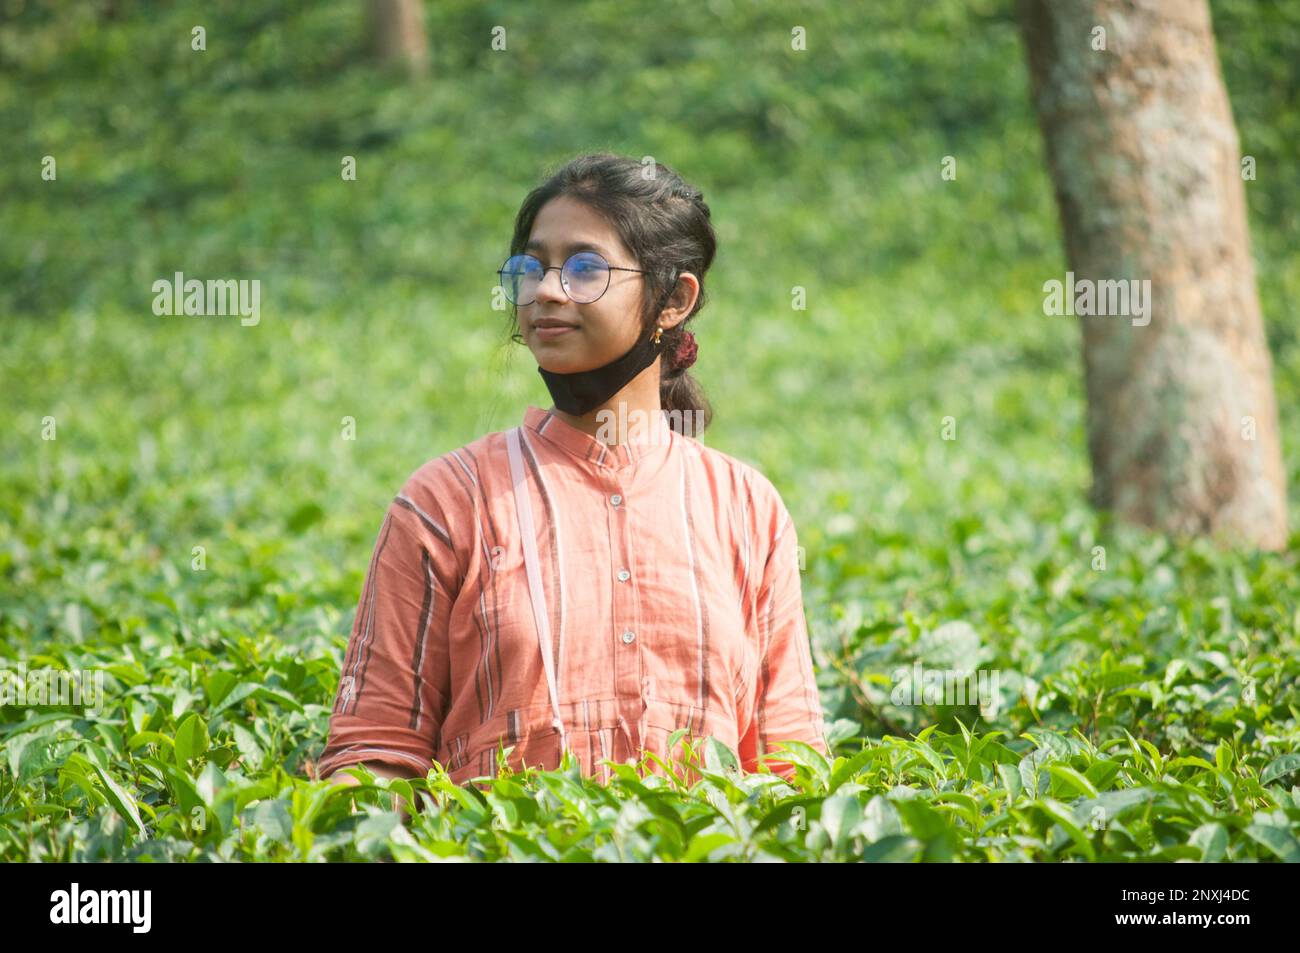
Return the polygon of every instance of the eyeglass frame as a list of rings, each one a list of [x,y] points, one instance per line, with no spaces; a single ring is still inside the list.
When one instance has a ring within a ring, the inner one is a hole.
[[[525,253],[510,255],[496,272],[501,280],[501,286],[504,290],[506,285],[504,278],[505,264],[515,257],[527,257],[537,261],[542,267],[541,277],[538,282],[539,289],[549,270],[559,270],[561,287],[568,299],[579,304],[589,304],[599,300],[608,290],[610,279],[609,271],[620,270],[649,275],[650,271],[611,265],[600,253],[590,249],[580,249],[569,256],[561,266],[544,266],[537,256]],[[578,302],[571,297],[564,274],[564,269],[572,259],[584,254],[596,256],[603,262],[607,270],[607,285],[598,296],[587,301]],[[511,302],[516,307],[526,307],[536,303],[536,297],[527,303]]]

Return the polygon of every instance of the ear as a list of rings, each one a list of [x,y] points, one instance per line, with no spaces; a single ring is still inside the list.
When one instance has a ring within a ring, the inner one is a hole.
[[[699,295],[700,285],[699,279],[691,272],[683,272],[678,276],[676,285],[657,321],[666,330],[674,327],[683,321],[690,313]]]

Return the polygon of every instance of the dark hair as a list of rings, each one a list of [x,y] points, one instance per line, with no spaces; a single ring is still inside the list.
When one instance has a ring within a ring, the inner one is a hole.
[[[562,195],[581,201],[603,215],[612,225],[644,273],[641,320],[641,331],[650,331],[675,287],[678,274],[689,271],[699,279],[700,290],[690,314],[662,334],[660,400],[663,411],[683,411],[679,418],[668,418],[675,430],[689,411],[696,435],[706,429],[714,413],[699,384],[685,368],[671,367],[672,359],[685,334],[686,326],[706,303],[705,275],[716,254],[716,238],[702,192],[685,182],[675,171],[660,163],[651,164],[609,153],[594,153],[572,158],[527,195],[517,214],[509,254],[522,253],[540,209],[552,199]],[[524,343],[518,329],[517,307],[512,307],[512,341]]]

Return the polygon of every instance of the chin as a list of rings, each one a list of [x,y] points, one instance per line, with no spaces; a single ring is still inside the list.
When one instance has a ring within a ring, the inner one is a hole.
[[[569,374],[593,369],[601,365],[594,362],[562,357],[558,355],[544,353],[538,357],[538,365],[549,372],[560,374]]]
[[[557,340],[551,341],[534,339],[530,343],[530,348],[539,365],[545,369],[554,373],[572,373],[599,367],[603,362],[590,358],[589,349],[568,340]]]

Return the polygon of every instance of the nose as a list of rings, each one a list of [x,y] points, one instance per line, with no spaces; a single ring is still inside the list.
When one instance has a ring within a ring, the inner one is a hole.
[[[568,296],[563,287],[559,269],[552,269],[545,272],[536,290],[536,300],[540,301],[544,298],[555,301],[566,301]]]

